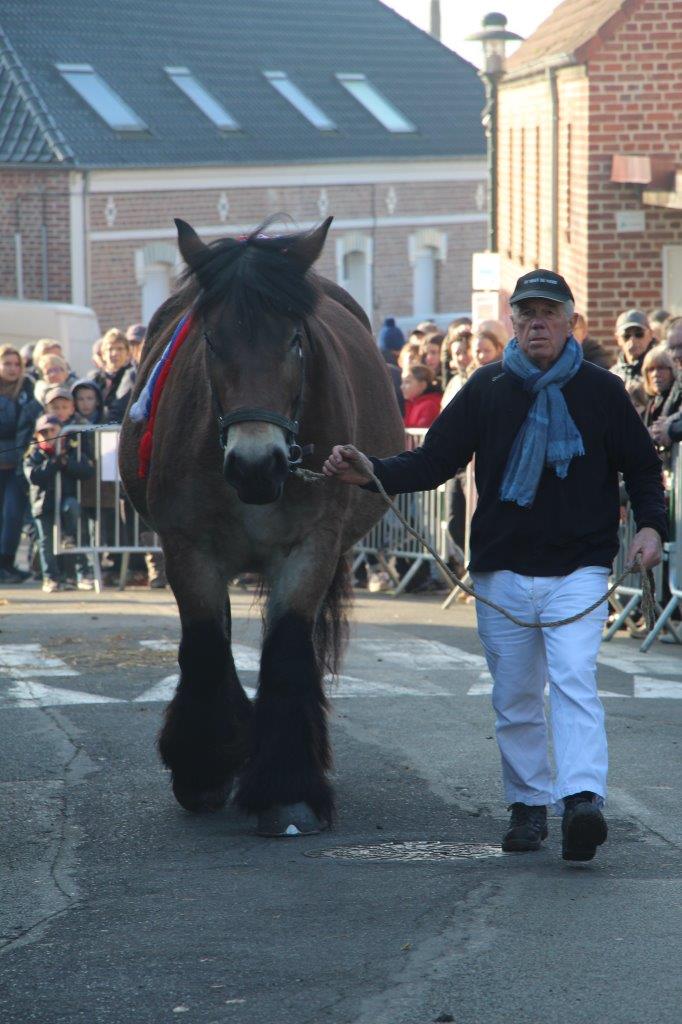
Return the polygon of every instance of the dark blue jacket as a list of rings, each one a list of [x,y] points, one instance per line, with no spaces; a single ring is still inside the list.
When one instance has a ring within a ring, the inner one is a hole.
[[[26,377],[16,400],[0,395],[0,466],[15,468],[18,475],[22,475],[22,462],[24,453],[33,435],[36,419],[42,412],[42,407],[34,398],[32,381]]]
[[[74,434],[62,437],[63,457],[48,453],[36,445],[27,454],[24,461],[24,472],[29,483],[31,511],[34,516],[53,516],[55,509],[56,481],[57,474],[61,473],[61,498],[73,497],[77,496],[77,481],[89,479],[94,473],[94,461],[85,454],[78,455],[78,440]]]

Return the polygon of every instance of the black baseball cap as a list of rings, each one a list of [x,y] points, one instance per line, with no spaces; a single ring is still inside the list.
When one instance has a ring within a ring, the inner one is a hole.
[[[537,269],[522,276],[517,280],[515,289],[509,301],[512,306],[526,299],[541,298],[559,302],[574,301],[574,297],[568,285],[563,277],[549,270]]]

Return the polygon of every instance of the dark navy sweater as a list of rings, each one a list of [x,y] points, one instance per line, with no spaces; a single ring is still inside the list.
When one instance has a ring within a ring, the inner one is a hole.
[[[533,505],[527,509],[499,499],[501,482],[512,444],[531,406],[533,397],[497,362],[478,369],[432,425],[421,448],[384,459],[372,458],[375,474],[390,494],[431,489],[451,478],[474,457],[478,502],[471,528],[471,570],[481,572],[503,570],[538,576],[566,575],[580,567],[592,565],[610,567],[618,549],[619,499],[618,473],[622,471],[638,528],[651,527],[667,540],[667,522],[660,459],[618,376],[586,361],[562,390],[567,407],[583,438],[585,455],[572,459],[566,479],[558,479],[553,469],[544,468]]]

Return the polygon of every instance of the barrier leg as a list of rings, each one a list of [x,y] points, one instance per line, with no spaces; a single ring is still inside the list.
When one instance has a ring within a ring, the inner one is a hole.
[[[679,603],[680,598],[672,596],[662,613],[658,618],[653,628],[647,636],[640,647],[640,651],[647,652],[655,640],[669,620]],[[669,626],[678,643],[681,642],[677,632],[673,627]]]
[[[128,572],[129,560],[130,557],[129,552],[124,552],[121,556],[120,574],[119,581],[118,590],[121,591],[125,590]]]
[[[615,620],[608,628],[604,634],[603,641],[609,641],[622,626],[631,613],[637,606],[641,599],[641,593],[637,593],[632,596]]]
[[[91,554],[93,565],[93,569],[94,585],[95,591],[98,595],[102,593],[103,585],[101,567],[100,552],[92,549]]]
[[[424,558],[420,557],[415,559],[414,563],[401,579],[392,596],[398,597],[402,594],[409,583],[425,560]]]

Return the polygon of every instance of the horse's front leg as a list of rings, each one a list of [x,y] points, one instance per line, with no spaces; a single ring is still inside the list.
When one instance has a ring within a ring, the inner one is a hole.
[[[294,548],[272,575],[260,669],[259,685],[252,728],[251,752],[238,786],[236,801],[246,812],[258,814],[258,833],[265,835],[294,835],[318,832],[332,822],[334,803],[332,789],[327,777],[331,764],[327,718],[327,702],[323,686],[323,667],[314,643],[315,623],[325,597],[334,577],[339,557],[337,549],[322,551],[311,541]]]
[[[174,796],[185,809],[196,812],[213,811],[223,806],[231,790],[232,782],[248,753],[251,705],[239,681],[230,648],[229,599],[227,595],[227,574],[209,554],[189,548],[184,540],[176,545],[164,538],[167,577],[177,600],[181,621],[182,633],[179,652],[180,680],[175,694],[167,709],[159,741],[159,750],[164,763],[171,771]]]

